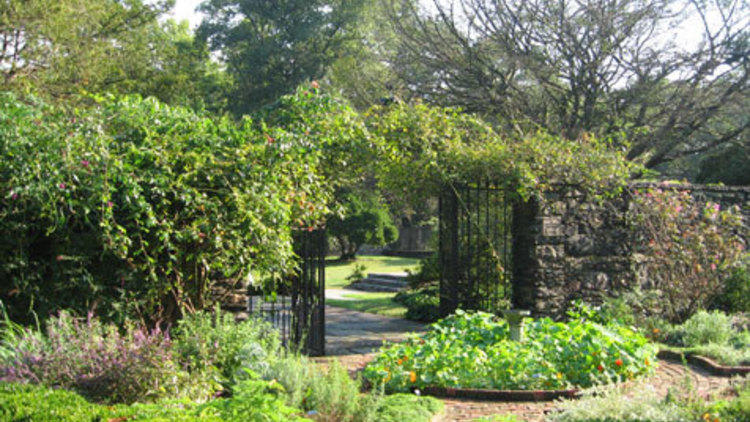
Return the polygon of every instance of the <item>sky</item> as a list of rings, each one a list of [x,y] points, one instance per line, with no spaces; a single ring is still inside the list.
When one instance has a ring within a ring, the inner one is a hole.
[[[170,15],[173,18],[178,21],[184,20],[188,20],[192,29],[195,29],[200,23],[201,19],[201,15],[194,11],[203,0],[176,0],[175,5]]]
[[[188,20],[192,29],[196,29],[199,25],[201,20],[201,14],[195,11],[198,6],[203,0],[176,0],[175,5],[169,16],[179,21],[184,20]],[[684,46],[692,46],[697,45],[701,38],[701,31],[695,31],[695,25],[701,26],[698,20],[691,21],[686,21],[678,28],[673,31],[671,38],[677,39]],[[429,1],[422,4],[429,4]]]

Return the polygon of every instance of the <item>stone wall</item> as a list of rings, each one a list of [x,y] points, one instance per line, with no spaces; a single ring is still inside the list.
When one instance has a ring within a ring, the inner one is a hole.
[[[605,291],[613,291],[645,282],[645,276],[639,268],[638,261],[626,216],[633,190],[652,187],[690,191],[697,200],[717,202],[724,207],[740,205],[747,226],[750,221],[750,187],[729,187],[694,185],[666,185],[650,183],[635,183],[620,197],[602,202],[595,201],[574,188],[562,186],[546,195],[544,200],[515,205],[513,218],[514,249],[513,287],[514,307],[531,310],[535,315],[561,316],[572,299],[582,299],[596,303]]]

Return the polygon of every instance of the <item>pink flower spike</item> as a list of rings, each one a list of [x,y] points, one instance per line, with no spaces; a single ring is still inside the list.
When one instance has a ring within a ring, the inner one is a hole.
[[[107,206],[108,208],[112,208],[113,206],[113,202],[109,201],[107,201]]]
[[[91,163],[87,160],[81,160],[81,164],[84,168],[88,168],[90,164]]]
[[[711,266],[710,265],[712,271],[714,271],[718,268],[717,267],[715,263],[712,263]]]

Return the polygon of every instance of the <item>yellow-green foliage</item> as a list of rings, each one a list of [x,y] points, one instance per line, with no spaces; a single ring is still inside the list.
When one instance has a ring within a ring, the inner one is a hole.
[[[619,192],[626,179],[639,167],[625,159],[624,150],[614,148],[610,142],[587,135],[573,140],[542,131],[513,136],[499,134],[487,123],[478,118],[455,109],[432,107],[421,104],[397,104],[388,108],[374,107],[366,116],[370,130],[382,141],[381,183],[392,191],[407,192],[412,200],[422,200],[435,194],[446,182],[471,183],[480,181],[507,187],[524,198],[536,195],[556,184],[575,185],[581,189],[599,194]]]

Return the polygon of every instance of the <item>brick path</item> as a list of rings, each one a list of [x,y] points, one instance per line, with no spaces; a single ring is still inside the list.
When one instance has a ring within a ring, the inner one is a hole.
[[[545,413],[555,410],[557,402],[496,402],[461,399],[443,399],[445,406],[445,412],[437,418],[435,422],[466,422],[481,417],[509,413],[513,413],[521,419],[530,422],[543,421]],[[660,394],[665,396],[670,386],[682,386],[688,380],[698,394],[705,398],[709,398],[711,394],[718,393],[725,389],[729,384],[729,378],[713,376],[700,368],[691,366],[687,368],[680,363],[665,361],[659,361],[659,366],[654,374],[648,378],[639,380],[626,387],[630,389],[635,389],[647,384]],[[319,359],[321,363],[331,359],[336,359],[353,373],[359,371],[374,357],[374,353],[333,356]]]

